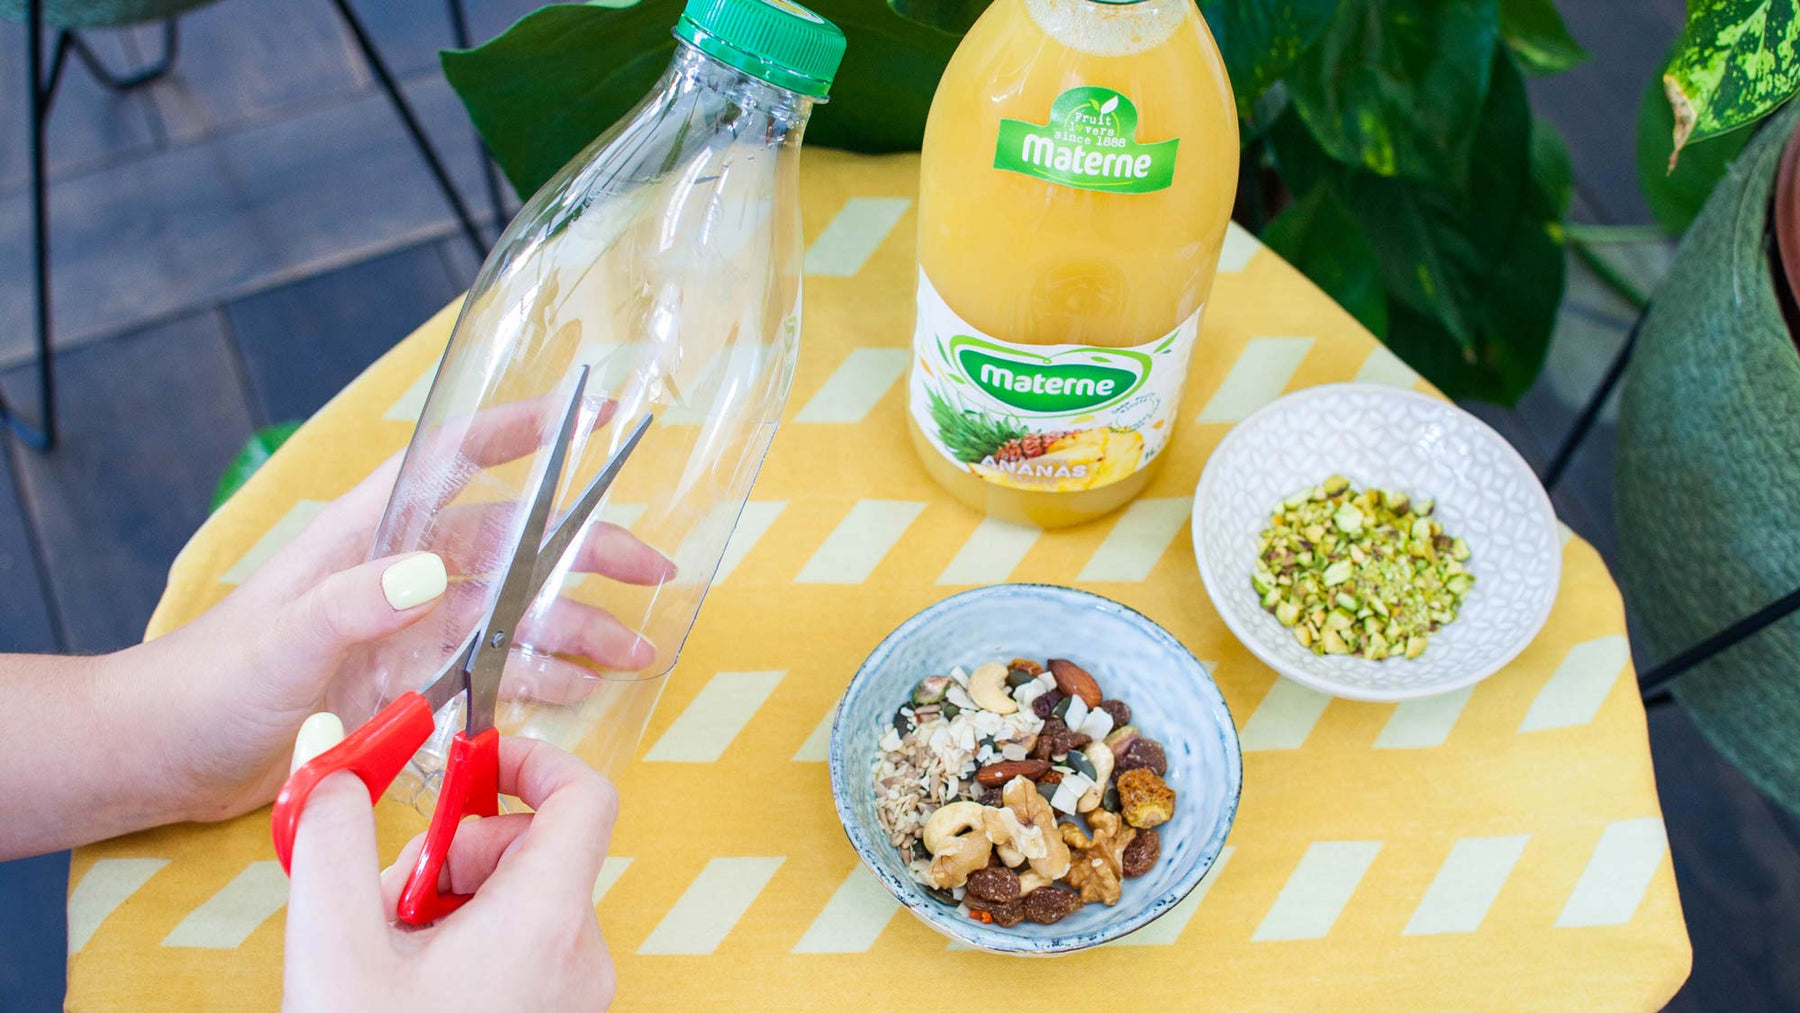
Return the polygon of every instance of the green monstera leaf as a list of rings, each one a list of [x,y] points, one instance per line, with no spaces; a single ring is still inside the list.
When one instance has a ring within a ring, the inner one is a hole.
[[[1534,127],[1520,72],[1503,52],[1490,61],[1490,88],[1474,125],[1469,171],[1433,186],[1386,176],[1336,161],[1313,137],[1295,114],[1284,117],[1269,134],[1283,176],[1306,200],[1314,187],[1328,187],[1355,219],[1381,273],[1386,294],[1386,343],[1420,373],[1451,395],[1512,403],[1528,388],[1541,367],[1563,288],[1565,265],[1559,240],[1560,212],[1568,197],[1566,155],[1553,135]]]
[[[1800,0],[1689,0],[1687,24],[1661,80],[1673,114],[1671,169],[1687,144],[1736,130],[1769,114],[1800,89]]]
[[[680,16],[684,0],[642,0],[624,5],[566,4],[546,7],[526,16],[499,37],[475,49],[442,53],[443,71],[519,195],[528,196],[648,91],[675,50],[670,30]],[[844,30],[849,48],[832,88],[832,101],[817,110],[807,128],[807,143],[875,153],[918,149],[935,85],[958,41],[958,36],[896,13],[876,0],[816,0],[809,5]],[[905,6],[917,12],[924,6],[915,0]],[[941,3],[932,6],[947,12],[956,5]]]
[[[1379,175],[1432,182],[1463,177],[1487,90],[1500,21],[1497,0],[1344,0],[1329,26],[1294,68],[1286,84],[1296,109],[1319,144],[1337,160]]]
[[[1590,55],[1570,34],[1553,0],[1500,0],[1500,33],[1525,72],[1537,74],[1554,74],[1568,70],[1586,61]]]

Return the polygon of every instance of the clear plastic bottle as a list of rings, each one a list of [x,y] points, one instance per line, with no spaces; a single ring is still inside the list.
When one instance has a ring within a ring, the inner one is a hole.
[[[632,753],[691,626],[781,416],[799,347],[802,244],[797,186],[799,146],[811,106],[824,99],[845,45],[837,27],[787,0],[691,0],[676,29],[677,53],[651,93],[544,185],[504,232],[466,299],[375,539],[373,557],[427,549],[445,557],[453,578],[448,598],[420,625],[356,658],[330,704],[351,725],[430,677],[449,659],[492,599],[523,522],[522,503],[583,364],[593,369],[558,503],[559,511],[599,469],[636,419],[653,412],[656,420],[563,565],[551,576],[516,638],[501,690],[498,720],[501,733],[535,737],[574,749],[601,771],[615,776]],[[445,742],[461,724],[460,712],[439,714],[439,731],[395,788],[402,799],[434,784]]]

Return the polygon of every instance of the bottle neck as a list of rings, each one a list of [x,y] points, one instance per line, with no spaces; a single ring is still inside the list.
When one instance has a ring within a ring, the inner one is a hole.
[[[770,144],[798,143],[816,100],[768,82],[711,58],[689,43],[678,39],[676,52],[658,88],[674,95],[709,93],[725,100],[734,110],[734,128],[751,134]]]

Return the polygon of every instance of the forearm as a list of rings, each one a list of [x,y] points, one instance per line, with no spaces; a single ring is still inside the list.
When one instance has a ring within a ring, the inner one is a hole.
[[[176,780],[168,776],[166,747],[175,713],[165,693],[151,692],[150,680],[132,678],[133,658],[141,649],[88,658],[0,654],[0,723],[6,730],[0,737],[0,860],[47,852],[118,835],[183,818]]]

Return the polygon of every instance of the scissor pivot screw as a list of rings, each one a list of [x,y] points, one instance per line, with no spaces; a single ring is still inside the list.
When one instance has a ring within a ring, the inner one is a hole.
[[[496,631],[491,636],[489,642],[491,647],[497,649],[503,646],[506,642],[507,637],[505,631]]]

